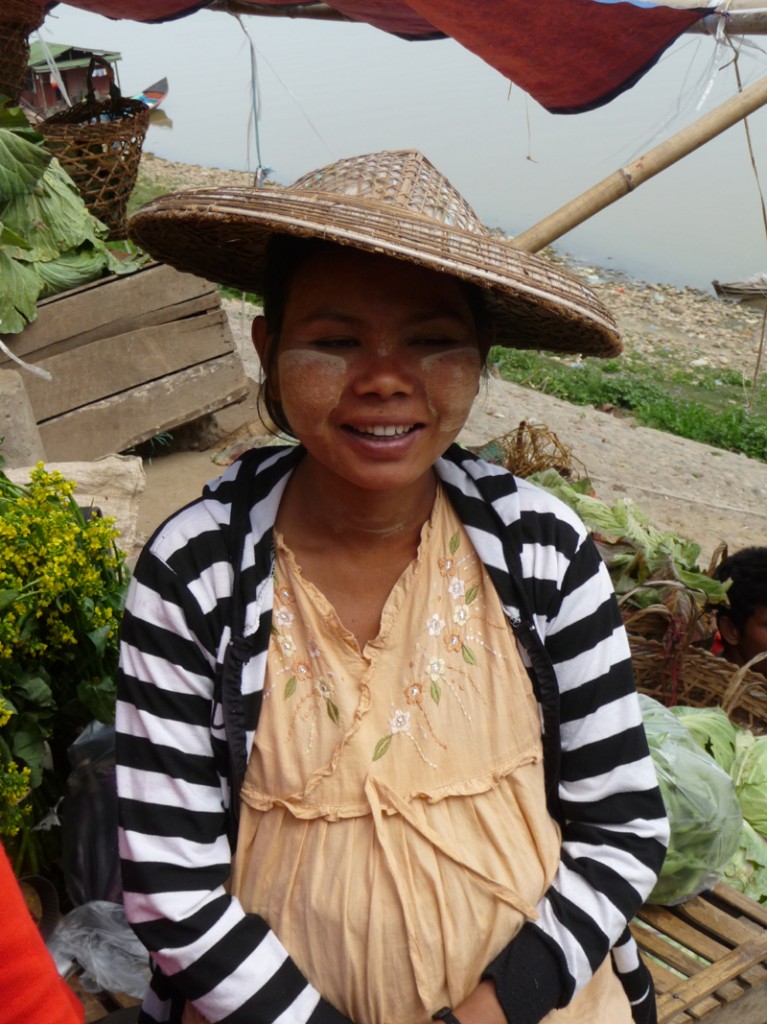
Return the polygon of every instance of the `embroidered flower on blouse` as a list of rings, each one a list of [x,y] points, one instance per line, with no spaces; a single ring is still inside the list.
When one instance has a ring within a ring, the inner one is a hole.
[[[451,578],[450,582],[447,588],[448,593],[455,601],[463,597],[465,593],[465,585],[463,580],[456,576]]]
[[[391,733],[395,734],[409,731],[411,713],[408,711],[397,709],[394,712],[389,722]]]
[[[438,559],[438,565],[441,575],[445,577],[451,577],[455,575],[457,569],[455,559],[451,556]]]
[[[301,660],[295,660],[291,666],[291,670],[298,679],[305,680],[311,679],[313,675],[313,670],[311,666],[307,661]]]
[[[322,676],[315,684],[317,691],[322,699],[326,700],[331,698],[333,693],[332,685]]]
[[[284,606],[274,610],[274,620],[276,625],[283,628],[289,628],[292,624],[294,620],[294,615]]]
[[[281,584],[276,586],[276,596],[285,604],[289,604],[295,601],[294,595],[290,587],[285,584]]]
[[[287,635],[281,634],[277,636],[277,641],[281,649],[285,655],[291,655],[296,653],[297,649],[296,645],[292,638]]]
[[[443,643],[449,652],[459,652],[463,645],[462,637],[456,632],[449,632],[443,639]]]
[[[314,640],[310,639],[307,646],[309,656],[314,659],[319,658],[321,653],[320,649]]]
[[[440,658],[432,658],[427,667],[428,675],[432,682],[435,682],[445,675],[446,668],[444,659]]]
[[[445,620],[435,613],[435,614],[431,616],[426,625],[428,635],[434,637],[439,637],[445,627]]]
[[[423,698],[423,690],[420,684],[414,681],[405,688],[403,692],[408,704],[421,706]]]
[[[470,617],[470,610],[468,606],[463,604],[456,607],[453,612],[453,620],[456,625],[462,626],[466,624]]]

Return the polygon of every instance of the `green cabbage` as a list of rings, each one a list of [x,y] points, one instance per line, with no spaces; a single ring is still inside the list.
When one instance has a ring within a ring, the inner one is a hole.
[[[735,759],[731,768],[731,773],[744,818],[762,837],[767,837],[767,736],[756,737],[746,731],[737,736]]]
[[[731,721],[721,707],[698,708],[678,705],[669,709],[674,716],[681,721],[697,744],[711,756],[724,771],[730,772],[735,756],[736,738],[741,731]]]
[[[747,821],[744,821],[737,850],[725,869],[724,882],[758,902],[767,904],[767,841],[756,832]]]
[[[40,298],[44,298],[85,285],[103,276],[107,268],[107,260],[103,251],[85,246],[78,250],[71,250],[52,260],[37,262],[34,266],[35,271],[42,280],[42,290]]]
[[[711,887],[721,880],[725,868],[737,850],[743,819],[732,778],[706,753],[697,745],[688,731],[672,713],[657,701],[642,694],[640,700],[645,730],[671,829],[669,849],[657,883],[648,902],[669,905],[679,903]]]

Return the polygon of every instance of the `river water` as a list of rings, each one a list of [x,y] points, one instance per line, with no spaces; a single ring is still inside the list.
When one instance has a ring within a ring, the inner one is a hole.
[[[150,127],[145,148],[165,159],[228,169],[254,169],[261,162],[283,184],[338,157],[388,148],[419,148],[453,182],[489,226],[517,234],[725,101],[737,88],[730,52],[719,52],[709,37],[684,36],[635,87],[596,112],[567,116],[550,114],[479,59],[451,41],[408,43],[365,26],[267,18],[237,19],[206,11],[161,26],[116,22],[59,5],[41,29],[47,41],[121,52],[120,81],[124,94],[136,93],[166,75],[171,89],[163,106],[174,127]],[[562,237],[555,246],[587,264],[621,271],[644,280],[710,290],[711,279],[736,280],[767,270],[767,244],[758,188],[741,122]],[[767,178],[767,111],[765,107],[749,119],[757,169]],[[760,78],[766,61],[762,50],[743,49],[738,63],[744,86]],[[257,137],[253,127],[252,52],[255,58],[259,118]]]

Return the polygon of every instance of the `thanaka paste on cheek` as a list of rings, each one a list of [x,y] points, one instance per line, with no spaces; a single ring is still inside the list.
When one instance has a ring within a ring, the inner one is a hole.
[[[341,397],[346,371],[346,360],[341,356],[331,353],[305,349],[294,349],[279,354],[277,369],[282,403],[296,436],[315,434],[321,411],[323,416],[327,413],[329,399],[335,394],[336,403]]]
[[[430,411],[434,412],[437,407],[449,410],[443,413],[440,426],[443,433],[457,435],[464,425],[478,391],[480,372],[480,357],[477,349],[471,345],[460,349],[426,355],[421,362],[426,383],[426,396]]]

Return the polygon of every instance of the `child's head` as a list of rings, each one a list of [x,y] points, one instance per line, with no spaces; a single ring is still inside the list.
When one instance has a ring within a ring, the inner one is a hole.
[[[767,547],[752,546],[741,550],[724,560],[716,569],[715,575],[721,582],[732,581],[728,593],[729,605],[718,611],[717,622],[727,660],[740,665],[744,664],[761,652],[767,652]],[[767,657],[753,666],[754,670],[767,674]]]

